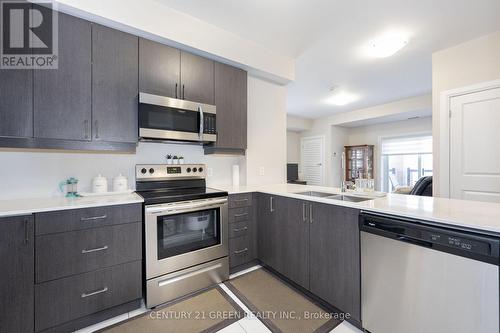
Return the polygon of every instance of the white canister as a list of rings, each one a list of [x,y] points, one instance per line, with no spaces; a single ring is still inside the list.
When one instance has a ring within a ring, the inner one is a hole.
[[[108,191],[108,188],[107,179],[100,174],[99,175],[94,178],[93,177],[92,186],[92,191],[95,193],[104,193]]]
[[[128,189],[128,182],[127,178],[120,173],[120,174],[113,179],[113,191],[116,192],[120,192],[127,191]]]

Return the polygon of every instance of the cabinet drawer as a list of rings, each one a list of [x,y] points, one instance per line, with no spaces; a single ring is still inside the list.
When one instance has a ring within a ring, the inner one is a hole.
[[[71,275],[78,274],[137,260],[142,260],[142,223],[135,223],[104,227],[71,232],[36,236],[36,279],[37,283],[55,279]]]
[[[141,260],[89,273],[74,276],[41,284],[35,286],[35,326],[37,332],[78,318],[141,298],[142,294]]]
[[[243,264],[248,262],[253,259],[251,256],[250,239],[247,235],[245,236],[229,239],[229,258],[230,268],[235,267]]]
[[[242,193],[240,194],[235,194],[229,195],[228,206],[230,208],[232,208],[247,207],[252,205],[252,193]]]
[[[249,232],[249,225],[248,221],[244,221],[240,222],[229,224],[229,238],[235,238],[245,236],[250,233]]]
[[[240,222],[243,221],[252,219],[253,215],[253,211],[252,207],[240,207],[242,208],[237,208],[229,209],[228,214],[229,214],[228,221],[230,223]]]
[[[59,211],[39,213],[35,214],[35,229],[36,235],[40,235],[47,234],[80,230],[111,225],[138,222],[142,222],[142,203],[135,204],[108,206]]]

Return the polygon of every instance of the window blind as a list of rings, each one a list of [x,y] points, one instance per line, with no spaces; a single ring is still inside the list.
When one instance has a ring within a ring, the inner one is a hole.
[[[382,140],[381,155],[386,155],[417,154],[432,153],[432,135],[426,135],[424,136],[415,136],[403,137],[387,138]]]

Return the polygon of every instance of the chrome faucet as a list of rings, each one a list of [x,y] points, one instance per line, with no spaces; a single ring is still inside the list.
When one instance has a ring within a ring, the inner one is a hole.
[[[346,151],[342,152],[341,163],[342,174],[341,175],[341,192],[346,192],[347,187],[346,182],[346,156],[345,152]]]

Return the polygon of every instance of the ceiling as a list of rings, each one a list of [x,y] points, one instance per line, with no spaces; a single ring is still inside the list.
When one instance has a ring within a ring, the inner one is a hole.
[[[296,59],[296,80],[288,85],[287,113],[294,115],[314,118],[376,105],[431,92],[431,56],[433,52],[492,32],[500,30],[500,0],[490,0],[302,0],[155,0],[161,3],[258,43],[276,53],[291,56]],[[372,59],[361,54],[362,47],[369,41],[387,31],[401,31],[409,35],[409,43],[404,49],[389,58]],[[330,96],[332,87],[342,90],[346,90],[359,96],[357,101],[344,106],[335,106],[325,103],[325,99]]]

